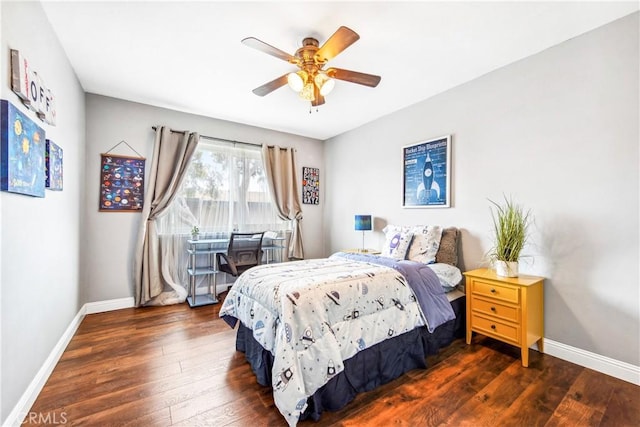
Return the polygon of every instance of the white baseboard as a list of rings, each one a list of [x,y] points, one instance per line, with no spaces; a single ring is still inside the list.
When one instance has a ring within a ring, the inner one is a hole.
[[[545,338],[544,341],[544,353],[605,374],[631,383],[636,385],[640,385],[640,366],[633,365],[580,349]]]
[[[87,303],[82,306],[52,350],[40,369],[25,391],[16,405],[4,421],[3,427],[7,427],[20,426],[28,413],[59,360],[67,346],[73,337],[86,314],[91,314],[110,311],[125,308],[135,307],[134,297]]]
[[[133,297],[127,297],[129,298],[124,298],[102,301],[86,303],[84,306],[86,310],[86,314],[91,314],[111,311],[126,308],[131,308],[135,307],[135,301]]]
[[[56,344],[38,372],[27,388],[14,408],[10,413],[3,424],[4,427],[15,426],[20,426],[28,413],[63,353],[85,316],[85,305],[79,311]]]

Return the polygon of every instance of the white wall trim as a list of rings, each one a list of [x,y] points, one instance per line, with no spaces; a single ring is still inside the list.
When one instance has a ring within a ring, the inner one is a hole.
[[[56,344],[38,372],[27,388],[14,408],[5,420],[2,426],[20,426],[22,422],[28,413],[63,353],[85,316],[85,306],[83,306],[73,319],[59,340]]]
[[[86,310],[86,314],[92,314],[106,312],[121,309],[127,308],[131,308],[135,307],[135,301],[133,297],[124,298],[102,301],[86,303],[84,307]]]
[[[544,341],[544,353],[605,374],[631,383],[636,385],[640,385],[640,367],[593,353],[561,343],[545,338]]]
[[[20,426],[22,422],[28,413],[59,360],[67,346],[73,337],[86,314],[91,314],[110,311],[125,308],[130,308],[135,306],[134,297],[118,299],[87,303],[82,306],[52,350],[40,369],[23,394],[18,402],[3,423],[3,427]]]

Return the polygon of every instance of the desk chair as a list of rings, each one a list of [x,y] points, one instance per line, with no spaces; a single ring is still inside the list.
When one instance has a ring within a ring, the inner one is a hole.
[[[232,232],[230,238],[227,253],[216,253],[217,263],[219,271],[221,271],[231,275],[237,277],[250,268],[261,264],[262,254],[262,249],[261,249],[264,232],[254,233],[244,233]]]

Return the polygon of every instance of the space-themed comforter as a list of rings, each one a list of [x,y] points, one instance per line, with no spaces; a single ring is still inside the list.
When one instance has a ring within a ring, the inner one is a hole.
[[[257,342],[274,355],[272,381],[275,404],[291,426],[295,425],[307,404],[307,398],[343,369],[343,362],[360,351],[391,337],[397,336],[426,324],[432,329],[455,317],[436,276],[432,271],[422,271],[418,263],[391,261],[392,265],[378,265],[375,257],[368,259],[351,259],[345,254],[336,254],[329,258],[263,265],[250,269],[238,278],[230,290],[220,310],[220,315],[233,327],[238,319],[252,331]],[[443,310],[435,315],[423,312],[422,306],[428,312]],[[381,259],[379,263],[386,264],[390,262]]]

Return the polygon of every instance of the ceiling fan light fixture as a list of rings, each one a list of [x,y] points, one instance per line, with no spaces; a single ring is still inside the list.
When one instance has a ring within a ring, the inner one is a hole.
[[[298,67],[299,71],[285,74],[256,88],[252,92],[259,96],[264,96],[283,86],[287,85],[298,94],[301,99],[311,102],[311,107],[317,107],[325,103],[325,96],[331,92],[335,85],[335,79],[371,87],[376,87],[381,80],[380,76],[332,67],[325,70],[323,69],[328,62],[342,52],[360,38],[358,34],[346,26],[341,26],[320,46],[318,40],[312,37],[303,38],[302,46],[292,55],[268,44],[254,37],[248,37],[242,40],[243,44],[268,54]]]
[[[296,92],[302,91],[306,83],[307,78],[307,74],[305,71],[299,70],[301,71],[289,73],[287,76],[287,82],[289,87]]]
[[[299,96],[306,101],[315,101],[314,86],[313,82],[309,81],[304,85],[303,89],[299,92]]]
[[[321,95],[325,96],[330,93],[333,89],[335,85],[335,80],[329,77],[324,71],[319,71],[316,75],[314,79],[315,83],[319,90]]]

